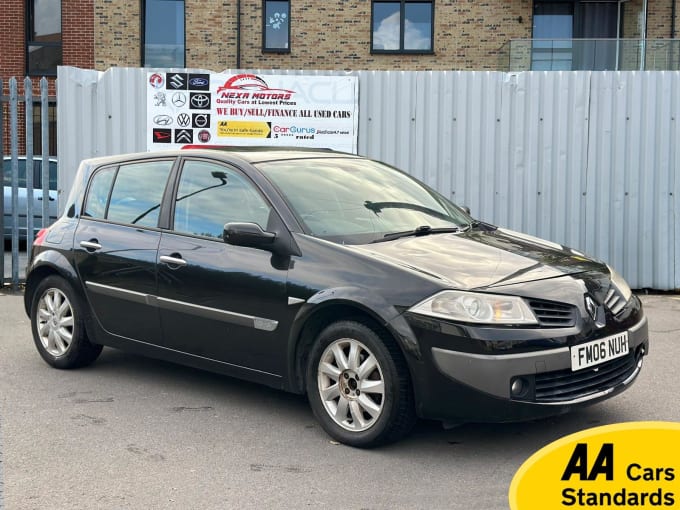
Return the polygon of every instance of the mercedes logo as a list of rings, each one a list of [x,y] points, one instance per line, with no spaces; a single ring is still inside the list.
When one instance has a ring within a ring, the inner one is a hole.
[[[210,103],[210,97],[205,94],[193,94],[190,101],[193,108],[197,108],[202,109],[208,107]]]
[[[186,96],[184,93],[178,92],[172,95],[172,104],[176,107],[180,108],[185,106],[187,101]]]

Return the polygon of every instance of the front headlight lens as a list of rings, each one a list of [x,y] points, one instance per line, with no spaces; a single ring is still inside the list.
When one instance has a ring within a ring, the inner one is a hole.
[[[632,292],[629,286],[623,277],[616,272],[611,266],[607,266],[610,272],[612,284],[613,284],[622,296],[626,303],[628,302],[632,296]]]
[[[532,311],[522,298],[509,296],[447,290],[433,296],[412,307],[409,311],[420,314],[456,321],[486,324],[508,325],[525,324],[539,324]]]

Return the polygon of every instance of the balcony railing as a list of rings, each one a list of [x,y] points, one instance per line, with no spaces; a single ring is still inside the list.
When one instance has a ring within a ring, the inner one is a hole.
[[[520,39],[508,41],[500,50],[499,69],[507,71],[550,70],[680,70],[680,40],[676,39]]]

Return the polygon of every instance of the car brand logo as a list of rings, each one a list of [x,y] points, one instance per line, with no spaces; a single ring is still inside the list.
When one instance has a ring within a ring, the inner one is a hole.
[[[597,315],[597,307],[595,303],[591,297],[586,295],[585,299],[585,303],[586,309],[588,313],[593,320],[595,320]]]
[[[154,105],[157,107],[165,107],[166,105],[166,94],[163,92],[158,91],[154,95]]]
[[[184,73],[176,73],[172,74],[167,74],[167,89],[186,89],[187,75]]]
[[[210,114],[198,113],[193,115],[193,119],[192,126],[196,128],[202,128],[209,127],[210,123]]]
[[[209,90],[210,78],[210,74],[189,74],[189,90]]]
[[[173,122],[173,118],[168,115],[156,115],[153,119],[153,123],[160,126],[167,126],[172,124]]]
[[[175,132],[175,143],[192,143],[193,139],[193,130],[189,129],[176,129]]]
[[[199,141],[203,143],[205,143],[209,142],[211,138],[211,133],[207,130],[201,130],[198,134],[197,136]]]
[[[149,82],[152,87],[157,89],[162,87],[164,83],[164,80],[161,74],[155,73],[150,76],[149,81]]]
[[[172,105],[178,108],[184,107],[186,105],[187,99],[185,94],[180,92],[177,92],[173,94],[172,99]]]
[[[153,143],[171,143],[172,137],[172,129],[164,129],[156,128],[158,129],[153,129],[152,133]]]
[[[190,102],[191,108],[200,109],[209,109],[211,101],[210,102],[210,97],[208,94],[196,93],[190,93]]]
[[[191,124],[191,119],[189,115],[185,113],[181,113],[177,118],[177,123],[182,127],[187,127]]]

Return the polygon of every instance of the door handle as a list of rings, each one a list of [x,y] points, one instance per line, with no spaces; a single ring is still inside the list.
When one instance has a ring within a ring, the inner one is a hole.
[[[179,254],[172,254],[174,255],[178,255],[177,257],[173,256],[160,256],[159,259],[162,262],[169,265],[182,266],[186,266],[187,262],[183,259],[179,257]]]
[[[91,252],[98,250],[100,250],[102,247],[98,242],[96,239],[93,239],[89,241],[82,241],[80,242],[80,246]]]

